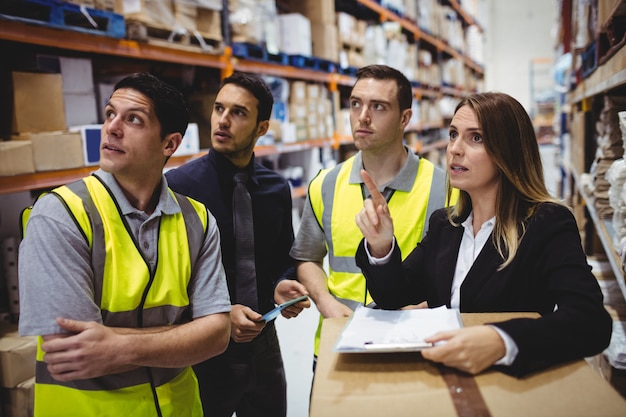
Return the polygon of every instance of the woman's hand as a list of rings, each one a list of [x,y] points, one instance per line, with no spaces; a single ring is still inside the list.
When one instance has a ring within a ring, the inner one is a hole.
[[[355,220],[367,242],[369,251],[372,256],[377,258],[381,258],[385,256],[391,251],[394,233],[393,223],[386,200],[378,190],[377,186],[365,170],[361,170],[361,176],[372,197],[365,200],[363,209],[358,213]]]
[[[498,333],[492,326],[473,326],[451,331],[440,332],[425,339],[425,342],[438,344],[436,346],[422,350],[422,356],[426,359],[442,363],[447,366],[456,368],[471,374],[477,374],[491,366],[506,354],[506,348],[504,342]]]

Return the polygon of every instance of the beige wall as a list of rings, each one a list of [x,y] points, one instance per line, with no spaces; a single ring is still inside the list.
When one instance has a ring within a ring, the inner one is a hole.
[[[554,58],[555,33],[557,25],[557,0],[485,0],[484,9],[484,14],[487,20],[485,24],[485,89],[501,91],[511,95],[520,101],[529,112],[531,107],[529,73],[530,63],[533,58]],[[535,79],[535,85],[542,81],[537,78],[543,74],[540,70]],[[545,68],[538,68],[543,70],[545,76]]]

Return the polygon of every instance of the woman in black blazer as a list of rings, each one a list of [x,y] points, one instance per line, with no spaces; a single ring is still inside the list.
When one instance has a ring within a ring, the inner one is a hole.
[[[393,238],[393,225],[385,200],[365,171],[361,174],[373,197],[366,201],[356,220],[365,238],[357,250],[356,260],[367,280],[368,289],[379,307],[389,310],[426,302],[429,307],[447,306],[465,312],[538,312],[542,317],[535,319],[516,319],[437,334],[426,340],[436,345],[421,352],[425,358],[474,374],[494,365],[508,373],[519,376],[544,368],[556,363],[593,355],[608,347],[613,323],[604,307],[602,293],[583,252],[576,222],[569,209],[549,195],[545,187],[540,156],[532,122],[521,104],[508,95],[500,93],[479,93],[466,98],[457,106],[450,127],[450,140],[447,151],[448,194],[455,188],[460,191],[457,203],[448,209],[440,209],[430,217],[428,234],[404,260]]]

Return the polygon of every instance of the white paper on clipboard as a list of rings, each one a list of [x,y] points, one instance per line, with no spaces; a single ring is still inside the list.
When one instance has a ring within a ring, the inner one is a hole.
[[[449,309],[442,307],[431,309],[391,310],[384,310],[359,307],[353,314],[343,330],[334,347],[335,351],[347,353],[370,352],[387,352],[418,351],[432,345],[424,342],[424,339],[440,331],[457,329],[462,327],[461,315],[458,309]]]

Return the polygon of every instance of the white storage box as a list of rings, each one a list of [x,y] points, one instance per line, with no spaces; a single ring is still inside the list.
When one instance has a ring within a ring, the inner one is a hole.
[[[173,155],[174,156],[178,156],[193,155],[199,153],[200,151],[199,131],[198,124],[194,123],[190,123],[187,128],[186,132],[184,136],[181,144]]]

